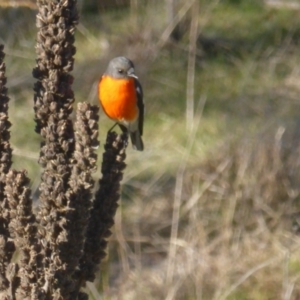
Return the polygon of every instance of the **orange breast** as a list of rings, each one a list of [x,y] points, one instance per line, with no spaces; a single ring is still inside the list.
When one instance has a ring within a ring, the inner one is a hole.
[[[119,121],[123,120],[128,121],[134,121],[138,115],[137,106],[137,100],[134,79],[114,79],[110,77],[103,75],[99,83],[98,96],[103,109],[107,116],[114,120]]]

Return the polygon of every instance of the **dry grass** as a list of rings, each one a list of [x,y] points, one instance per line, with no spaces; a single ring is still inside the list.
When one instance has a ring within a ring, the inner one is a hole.
[[[122,54],[128,55],[136,62],[137,70],[144,88],[146,105],[145,142],[146,149],[142,154],[129,150],[127,154],[127,168],[124,178],[121,205],[117,213],[114,234],[110,241],[107,260],[102,266],[101,277],[93,284],[88,284],[92,299],[140,299],[267,300],[296,300],[300,298],[300,277],[299,240],[300,224],[299,206],[300,178],[299,174],[300,140],[298,129],[299,62],[297,14],[293,12],[257,8],[245,9],[249,4],[238,8],[228,0],[213,8],[200,6],[199,33],[213,37],[216,52],[203,52],[200,60],[198,52],[195,73],[195,117],[192,131],[186,132],[186,94],[188,35],[177,45],[158,50],[159,40],[167,26],[162,19],[163,9],[157,5],[147,7],[148,11],[137,20],[125,12],[114,12],[99,16],[83,16],[77,35],[77,49],[74,87],[77,101],[89,100],[96,103],[96,87],[98,79],[110,57]],[[17,35],[3,38],[8,44],[7,64],[12,102],[10,109],[10,116],[14,126],[11,130],[15,147],[15,166],[29,168],[32,175],[36,173],[37,163],[32,159],[38,148],[38,142],[33,131],[32,112],[27,112],[32,105],[30,69],[34,64],[34,55],[31,49],[35,39],[28,40],[28,35],[21,30],[24,25],[21,17],[14,29]],[[101,142],[112,122],[103,116],[100,123]],[[218,47],[219,36],[225,38],[227,49]]]
[[[298,126],[281,126],[253,136],[245,137],[241,140],[230,141],[213,153],[203,162],[199,162],[184,169],[180,165],[177,174],[156,174],[155,184],[136,187],[141,193],[140,199],[135,197],[133,206],[123,199],[123,214],[119,212],[114,236],[110,244],[110,262],[106,267],[111,277],[111,282],[103,289],[108,299],[221,299],[296,299],[300,296],[299,277],[299,255],[300,240],[297,234],[299,230],[299,168],[300,140],[295,138]],[[119,258],[119,264],[115,264],[116,254]]]

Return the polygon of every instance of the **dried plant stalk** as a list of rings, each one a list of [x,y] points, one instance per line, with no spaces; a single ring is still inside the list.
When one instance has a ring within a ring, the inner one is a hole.
[[[19,249],[21,258],[18,263],[18,269],[17,276],[14,277],[19,279],[10,283],[13,285],[15,281],[14,291],[15,289],[15,299],[28,299],[37,300],[44,299],[44,292],[42,288],[41,275],[43,268],[42,262],[43,258],[41,254],[41,246],[37,237],[37,228],[34,215],[32,211],[32,206],[31,191],[28,187],[29,181],[25,171],[18,172],[14,170],[10,170],[6,177],[5,196],[6,196],[10,215],[9,229],[11,236],[14,240],[16,247]]]
[[[70,186],[69,194],[67,196],[70,200],[70,206],[73,210],[72,222],[68,226],[69,232],[72,232],[72,236],[68,239],[73,248],[69,250],[67,254],[70,255],[70,251],[74,255],[73,270],[78,266],[79,259],[82,254],[83,245],[86,227],[88,223],[89,216],[92,203],[92,189],[94,185],[94,179],[92,178],[92,174],[96,169],[97,155],[94,150],[99,145],[98,136],[98,117],[99,106],[93,106],[87,103],[78,103],[77,116],[75,127],[75,147],[73,167],[69,184]]]
[[[110,229],[114,222],[113,218],[116,212],[118,206],[117,201],[119,200],[120,192],[120,183],[123,177],[123,172],[126,166],[125,161],[126,156],[125,152],[128,142],[128,135],[124,134],[118,135],[114,132],[109,132],[107,136],[105,147],[105,151],[103,155],[102,171],[102,179],[99,180],[100,187],[96,193],[87,230],[84,248],[84,253],[80,261],[80,267],[78,272],[76,275],[80,283],[78,285],[83,285],[87,281],[93,281],[100,262],[105,255],[105,249],[107,245],[106,239],[111,235]]]
[[[43,228],[40,238],[45,246],[45,257],[49,257],[45,262],[45,283],[48,287],[47,294],[56,299],[68,299],[70,291],[74,290],[69,275],[74,267],[73,256],[68,254],[70,243],[69,239],[73,232],[68,232],[70,223],[74,221],[73,216],[74,204],[70,203],[74,200],[69,184],[72,169],[74,146],[74,132],[72,123],[69,117],[72,110],[72,105],[74,101],[74,96],[71,86],[74,79],[69,73],[73,68],[75,50],[74,39],[75,26],[78,21],[78,14],[76,8],[76,0],[58,0],[52,1],[41,0],[37,1],[39,11],[37,17],[37,26],[39,30],[37,37],[37,65],[33,72],[34,77],[38,79],[34,87],[34,105],[36,125],[36,130],[44,140],[41,149],[39,162],[44,169],[41,180],[40,191],[41,208],[38,219]]]
[[[70,187],[67,196],[70,202],[69,206],[71,210],[68,216],[69,221],[65,226],[67,237],[66,241],[61,249],[62,255],[67,256],[64,260],[69,261],[68,270],[69,281],[73,283],[74,289],[71,293],[71,300],[76,298],[78,291],[77,285],[74,285],[72,276],[79,263],[83,248],[85,238],[86,228],[88,223],[92,201],[92,189],[94,185],[92,174],[96,169],[97,156],[93,149],[99,145],[98,138],[98,115],[99,107],[91,105],[87,103],[79,103],[77,109],[75,128],[75,148],[73,166],[69,183]]]
[[[0,291],[7,289],[9,284],[5,274],[6,269],[11,259],[13,253],[15,249],[14,243],[12,241],[8,241],[9,236],[8,227],[8,220],[9,214],[7,204],[7,200],[4,194],[5,184],[5,177],[9,170],[11,166],[12,162],[12,149],[9,142],[10,136],[9,127],[10,129],[11,124],[8,119],[8,106],[9,98],[7,95],[6,80],[5,72],[6,68],[3,60],[5,55],[3,51],[4,47],[3,45],[0,45],[0,201],[2,202],[0,206]]]
[[[98,265],[105,255],[106,239],[111,234],[110,228],[114,223],[113,218],[117,209],[120,190],[120,185],[125,167],[125,152],[128,141],[127,134],[118,135],[114,132],[108,132],[102,164],[102,178],[93,203],[91,201],[94,182],[92,175],[96,168],[97,156],[93,149],[98,146],[98,107],[85,103],[79,104],[76,118],[75,131],[70,117],[74,100],[74,96],[71,86],[74,79],[69,73],[73,68],[75,49],[74,44],[74,32],[78,17],[75,0],[38,0],[37,26],[39,30],[37,37],[37,64],[33,71],[33,75],[37,80],[34,87],[34,104],[36,131],[42,138],[39,162],[43,169],[40,188],[40,209],[37,217],[33,213],[28,179],[25,171],[19,172],[11,169],[12,150],[9,143],[10,135],[9,130],[10,124],[7,114],[8,106],[3,49],[0,45],[0,202],[0,277],[0,299],[46,299],[87,299],[87,295],[79,290],[88,281],[94,280]],[[12,254],[17,246],[21,254],[18,262],[11,263]]]

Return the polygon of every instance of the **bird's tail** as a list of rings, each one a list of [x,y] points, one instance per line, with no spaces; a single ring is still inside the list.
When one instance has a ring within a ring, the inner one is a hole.
[[[130,135],[133,147],[136,150],[142,151],[144,150],[144,146],[142,138],[140,134],[139,130],[134,131],[136,132],[130,132]]]

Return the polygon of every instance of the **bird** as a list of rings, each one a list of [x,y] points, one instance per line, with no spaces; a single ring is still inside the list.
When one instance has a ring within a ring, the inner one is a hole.
[[[133,62],[129,59],[123,56],[113,58],[109,63],[106,70],[99,80],[98,91],[98,95],[100,103],[104,112],[108,117],[116,122],[114,126],[108,131],[110,131],[118,124],[122,131],[130,135],[132,145],[135,150],[144,151],[144,146],[142,138],[143,132],[144,113],[143,92],[142,87],[136,75]]]

